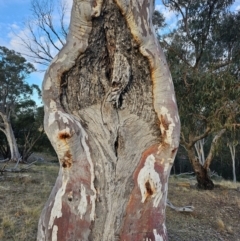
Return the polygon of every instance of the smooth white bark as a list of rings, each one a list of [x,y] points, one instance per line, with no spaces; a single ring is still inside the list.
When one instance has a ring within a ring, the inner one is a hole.
[[[232,166],[233,178],[233,182],[236,183],[236,172],[235,163],[235,159],[236,149],[237,143],[231,142],[227,144],[229,145],[228,146],[230,150],[232,162]]]
[[[204,138],[199,140],[194,144],[195,149],[197,153],[198,159],[201,165],[203,166],[205,162],[205,157],[204,148],[205,140]]]

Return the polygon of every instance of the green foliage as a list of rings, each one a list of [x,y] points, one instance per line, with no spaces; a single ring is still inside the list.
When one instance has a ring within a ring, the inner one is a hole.
[[[153,14],[152,20],[153,26],[154,26],[156,30],[158,30],[164,27],[165,26],[166,26],[165,22],[165,18],[164,18],[163,14],[156,10],[155,10]]]
[[[182,131],[187,138],[190,134],[192,137],[204,132],[207,126],[216,131],[222,128],[229,128],[235,123],[239,122],[239,115],[240,111],[239,106],[240,101],[239,90],[239,68],[240,46],[239,42],[240,24],[240,13],[229,13],[227,9],[233,1],[206,1],[202,0],[194,1],[173,1],[169,0],[166,4],[181,15],[181,19],[176,30],[164,37],[169,41],[163,41],[162,45],[165,48],[175,86],[182,126]],[[234,26],[232,31],[230,25]]]
[[[0,46],[0,131],[5,132],[7,125],[11,125],[15,135],[22,158],[26,160],[39,143],[45,138],[45,143],[49,144],[43,130],[43,107],[36,107],[36,103],[31,98],[34,89],[37,90],[39,95],[41,94],[38,85],[30,85],[25,81],[27,76],[34,70],[33,65],[27,62],[19,53]],[[5,137],[1,132],[0,153],[3,157],[9,156],[9,148]]]
[[[44,113],[43,106],[37,107],[34,101],[30,100],[20,104],[16,109],[16,114],[14,118],[12,118],[12,122],[13,128],[18,144],[20,153],[25,161],[33,152],[48,152],[54,154],[53,149],[45,133],[44,134],[43,123]]]
[[[5,47],[0,46],[0,107],[3,108],[7,106],[12,108],[14,104],[27,98],[33,93],[33,87],[36,88],[36,85],[30,86],[25,80],[30,73],[35,70],[32,64],[28,63],[25,58],[24,58],[18,53],[12,50],[10,50]]]

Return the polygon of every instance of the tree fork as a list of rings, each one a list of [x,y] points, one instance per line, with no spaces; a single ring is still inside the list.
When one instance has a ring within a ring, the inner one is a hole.
[[[172,80],[164,55],[155,36],[151,20],[154,9],[153,1],[149,0],[135,1],[118,0],[94,1],[84,1],[74,0],[67,43],[52,62],[44,77],[43,88],[43,96],[45,112],[44,123],[46,132],[57,153],[60,164],[59,174],[55,185],[40,217],[38,229],[38,240],[92,240],[96,241],[129,240],[167,240],[167,234],[165,226],[165,211],[167,196],[168,176],[178,148],[180,124]]]
[[[214,184],[208,174],[208,169],[201,165],[197,158],[195,154],[194,146],[192,145],[187,148],[188,155],[194,171],[195,172],[198,185],[198,188],[207,190],[211,190],[214,189]]]

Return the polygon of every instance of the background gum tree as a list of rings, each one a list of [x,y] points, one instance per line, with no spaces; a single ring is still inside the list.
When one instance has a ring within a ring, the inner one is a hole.
[[[19,160],[20,156],[15,136],[12,127],[11,120],[11,116],[15,111],[16,106],[28,99],[33,92],[33,87],[38,88],[37,86],[31,86],[27,83],[25,81],[26,78],[34,69],[33,65],[29,63],[18,53],[5,47],[0,47],[0,130],[5,134],[10,149],[11,155],[11,160],[15,161]]]
[[[164,1],[167,6],[178,13],[180,17],[178,24],[175,30],[164,38],[163,45],[166,50],[168,60],[173,77],[176,90],[180,116],[182,125],[181,134],[181,141],[187,152],[191,163],[197,178],[199,188],[208,189],[213,189],[214,185],[209,175],[209,169],[219,141],[225,131],[239,124],[239,59],[240,47],[238,38],[239,28],[239,13],[229,13],[228,8],[233,2],[232,0],[210,1],[199,0],[199,1],[168,0]],[[197,146],[203,144],[203,138],[212,139],[209,150],[205,160],[199,150],[196,151]]]
[[[149,0],[86,1],[74,0],[72,10],[70,26],[66,44],[52,62],[44,77],[43,88],[43,97],[45,112],[44,124],[46,132],[57,153],[60,164],[60,170],[56,183],[42,212],[39,222],[37,240],[86,240],[102,241],[113,240],[167,240],[167,234],[165,224],[165,210],[167,195],[169,173],[177,151],[179,143],[180,124],[172,80],[164,55],[155,36],[152,21],[152,16],[154,9],[153,1]]]

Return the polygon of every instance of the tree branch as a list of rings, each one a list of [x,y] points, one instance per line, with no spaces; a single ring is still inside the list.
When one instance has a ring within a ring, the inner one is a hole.
[[[213,158],[214,153],[218,142],[220,138],[224,133],[226,130],[227,129],[223,129],[219,131],[214,138],[211,144],[210,150],[208,155],[204,164],[204,168],[207,169],[208,169],[210,165]]]
[[[194,137],[191,141],[190,139],[190,143],[189,146],[192,147],[197,141],[202,139],[206,137],[211,131],[211,128],[209,127],[207,127],[204,133],[201,135]]]
[[[163,42],[166,46],[167,44],[167,48],[172,51],[186,64],[190,67],[192,68],[192,66],[186,59],[183,55],[178,52],[175,48],[171,47],[172,46],[168,44],[166,40],[163,40]]]

